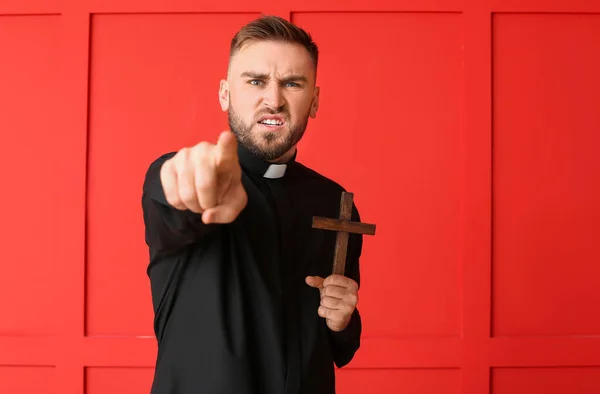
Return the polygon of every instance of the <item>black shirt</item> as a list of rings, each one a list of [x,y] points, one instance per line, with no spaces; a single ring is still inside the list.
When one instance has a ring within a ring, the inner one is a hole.
[[[233,223],[205,225],[196,213],[173,209],[165,200],[159,176],[160,166],[175,153],[163,155],[151,164],[145,177],[142,200],[145,234],[150,256],[148,268],[155,316],[154,325],[158,348],[152,394],[331,394],[335,392],[334,364],[341,367],[350,362],[360,345],[361,319],[357,308],[348,327],[342,332],[332,332],[317,312],[320,302],[319,290],[308,286],[304,277],[311,275],[326,277],[331,275],[336,232],[312,228],[312,216],[337,217],[343,187],[292,159],[282,177],[273,179],[264,176],[269,164],[239,146],[238,151],[243,174],[242,181],[248,196],[248,204]],[[351,233],[348,246],[346,275],[360,284],[359,263],[363,236]],[[353,220],[359,221],[359,213],[354,205]]]

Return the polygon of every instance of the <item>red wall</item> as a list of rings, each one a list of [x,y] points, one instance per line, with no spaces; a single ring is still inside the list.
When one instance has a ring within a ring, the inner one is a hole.
[[[584,0],[285,0],[225,1],[161,0],[0,0],[0,162],[2,215],[0,273],[0,394],[139,394],[149,392],[155,349],[140,202],[142,178],[149,163],[161,153],[215,137],[227,125],[217,99],[218,82],[225,72],[229,39],[236,29],[261,12],[279,14],[311,30],[322,51],[319,82],[322,87],[321,109],[301,146],[299,159],[353,190],[364,220],[378,225],[376,237],[365,237],[360,306],[364,321],[364,345],[351,365],[339,372],[339,393],[484,394],[590,394],[600,392],[600,229],[600,2]]]

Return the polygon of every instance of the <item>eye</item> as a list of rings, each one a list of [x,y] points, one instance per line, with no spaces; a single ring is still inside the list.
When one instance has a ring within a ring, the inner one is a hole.
[[[287,87],[299,87],[301,86],[297,83],[293,82],[286,82],[285,85]]]
[[[257,79],[253,79],[253,80],[248,81],[248,83],[255,86],[260,86],[258,85],[262,83],[262,81]]]

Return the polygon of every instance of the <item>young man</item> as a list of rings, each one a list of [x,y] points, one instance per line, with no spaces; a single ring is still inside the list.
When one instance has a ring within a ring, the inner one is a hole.
[[[162,156],[151,164],[144,182],[142,205],[150,258],[148,272],[151,282],[158,350],[152,394],[330,394],[335,392],[334,365],[341,367],[350,362],[360,345],[361,321],[358,311],[359,264],[362,242],[361,235],[350,235],[345,275],[331,275],[336,232],[312,229],[312,216],[338,217],[342,187],[296,161],[296,146],[305,131],[309,116],[315,118],[319,101],[319,88],[315,86],[319,50],[305,31],[278,17],[263,17],[243,27],[232,40],[229,67],[226,80],[221,81],[219,96],[222,110],[227,111],[231,131],[221,133],[216,144],[205,142]],[[358,211],[353,206],[353,220],[359,221]]]

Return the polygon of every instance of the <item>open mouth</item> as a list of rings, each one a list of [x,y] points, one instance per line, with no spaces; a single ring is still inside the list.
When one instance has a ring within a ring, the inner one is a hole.
[[[258,123],[266,125],[275,126],[280,126],[284,124],[284,122],[280,120],[271,119],[267,119],[259,122]]]
[[[272,127],[277,127],[281,126],[285,124],[284,118],[283,117],[275,116],[262,116],[258,121],[259,124]]]

